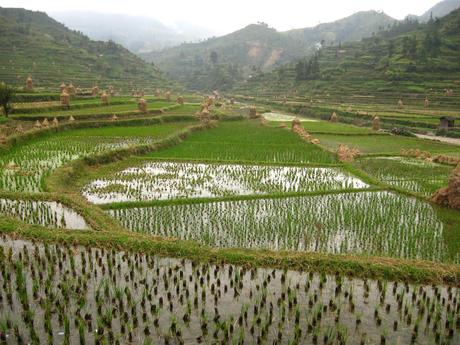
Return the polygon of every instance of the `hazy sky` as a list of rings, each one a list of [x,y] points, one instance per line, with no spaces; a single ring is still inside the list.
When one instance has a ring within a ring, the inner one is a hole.
[[[313,26],[317,24],[336,20],[362,10],[380,10],[400,20],[408,14],[419,15],[441,0],[319,0],[315,1],[307,0],[283,0],[279,1],[265,0],[146,0],[58,0],[0,0],[0,7],[20,7],[48,12],[53,11],[82,10],[119,13],[152,17],[168,24],[177,21],[183,21],[209,28],[218,33],[227,33],[238,29],[251,23],[262,21],[279,30]]]

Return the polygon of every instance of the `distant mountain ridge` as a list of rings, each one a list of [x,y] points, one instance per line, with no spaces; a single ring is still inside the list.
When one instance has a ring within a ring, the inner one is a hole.
[[[93,41],[79,32],[70,30],[65,26],[51,18],[46,13],[12,8],[0,8],[0,80],[15,85],[24,85],[26,77],[31,73],[35,86],[54,86],[58,88],[61,82],[73,82],[74,86],[90,87],[96,84],[105,87],[111,84],[125,89],[132,88],[161,86],[170,84],[156,67],[144,61],[120,45],[110,42]]]
[[[221,85],[224,89],[232,86],[235,82],[260,71],[268,71],[283,64],[314,52],[320,44],[334,44],[362,39],[364,35],[368,35],[391,25],[396,21],[383,13],[373,11],[361,12],[333,23],[322,24],[314,28],[294,30],[283,32],[279,32],[264,23],[252,24],[233,33],[220,37],[209,39],[199,43],[185,44],[158,52],[141,54],[147,61],[154,62],[158,67],[183,84],[192,89],[211,89]]]
[[[418,17],[419,20],[423,22],[427,22],[431,17],[436,18],[441,18],[447,15],[453,11],[459,8],[460,8],[460,0],[445,0],[440,2],[431,8],[422,15]]]
[[[175,23],[174,27],[166,25],[155,19],[146,17],[85,11],[68,11],[64,12],[55,12],[49,13],[52,17],[72,29],[80,31],[91,38],[96,40],[113,41],[120,44],[135,53],[143,53],[151,51],[155,51],[178,45],[184,42],[190,42],[195,41],[212,36],[214,34],[206,29],[183,22]]]
[[[460,78],[460,8],[440,19],[423,24],[411,21],[402,21],[388,30],[357,42],[346,43],[341,46],[328,46],[321,49],[312,57],[306,57],[279,67],[270,72],[262,73],[240,82],[230,91],[234,94],[249,96],[257,95],[262,99],[284,98],[297,99],[311,99],[312,103],[317,98],[328,98],[339,104],[359,102],[360,97],[366,97],[396,104],[398,98],[405,94],[418,94],[421,100],[430,95],[438,97],[444,95],[444,90],[451,89],[457,91]]]

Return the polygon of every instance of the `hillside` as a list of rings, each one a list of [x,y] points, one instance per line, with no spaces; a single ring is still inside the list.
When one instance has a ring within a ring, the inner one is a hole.
[[[112,42],[105,42],[93,41],[82,34],[71,30],[41,12],[35,12],[22,9],[0,8],[0,80],[16,86],[23,86],[28,75],[32,75],[35,87],[53,87],[58,88],[61,82],[72,82],[75,86],[90,87],[97,83],[104,88],[110,84],[118,88],[122,87],[126,91],[131,88],[165,86],[169,84],[156,67],[145,62],[121,46]]]
[[[324,23],[312,28],[297,29],[286,32],[288,36],[311,45],[312,44],[323,41],[327,45],[334,45],[342,43],[361,40],[363,38],[368,37],[372,34],[383,30],[392,25],[396,20],[384,13],[373,11],[362,11],[337,21],[330,23]]]
[[[162,24],[161,22],[151,18],[120,14],[74,11],[67,11],[65,12],[56,12],[49,14],[54,18],[72,29],[80,31],[94,40],[102,40],[106,41],[111,40],[122,45],[126,48],[135,53],[155,51],[178,45],[184,42],[196,41],[214,35],[205,29],[184,23],[177,24],[173,27]]]
[[[337,102],[358,101],[354,98],[382,95],[392,102],[404,93],[418,93],[423,95],[438,92],[442,94],[444,89],[450,88],[456,90],[460,79],[460,68],[458,62],[460,58],[460,9],[441,19],[426,25],[410,22],[401,23],[373,37],[358,42],[344,44],[340,47],[325,47],[318,51],[316,58],[307,58],[281,67],[272,72],[264,73],[249,79],[235,88],[236,93],[287,96],[301,95],[305,98],[316,97],[327,94]]]
[[[263,23],[253,24],[231,34],[193,44],[184,44],[167,50],[141,55],[148,61],[154,62],[174,79],[179,81],[192,89],[199,89],[210,90],[217,88],[224,90],[233,86],[236,82],[263,71],[268,71],[301,57],[314,52],[320,44],[332,44],[360,39],[365,35],[369,35],[390,25],[394,20],[384,14],[373,11],[359,13],[333,23],[320,25],[314,28],[279,32]]]
[[[441,18],[445,16],[455,10],[459,8],[460,8],[460,0],[443,0],[428,10],[421,16],[420,15],[419,20],[423,22],[427,22],[431,17],[436,18]]]

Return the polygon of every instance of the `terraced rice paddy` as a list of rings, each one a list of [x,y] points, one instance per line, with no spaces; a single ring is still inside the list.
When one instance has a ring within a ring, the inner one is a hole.
[[[281,129],[261,125],[258,121],[243,121],[221,122],[218,127],[207,131],[193,134],[181,144],[170,148],[149,154],[152,157],[168,160],[182,159],[193,160],[206,160],[240,162],[289,163],[301,163],[330,164],[336,161],[333,155],[312,144],[307,143],[291,133]]]
[[[238,247],[261,249],[309,251],[333,253],[350,253],[451,262],[459,262],[459,242],[448,240],[450,232],[459,230],[458,221],[453,230],[447,226],[437,214],[437,209],[422,201],[387,192],[361,192],[352,193],[299,197],[172,205],[140,208],[115,209],[107,211],[127,228],[137,232],[197,241],[203,244],[215,247]]]
[[[82,157],[117,149],[126,148],[132,145],[147,145],[184,127],[189,123],[166,124],[144,127],[129,127],[123,132],[123,128],[109,127],[79,130],[61,133],[30,141],[22,145],[17,146],[7,152],[0,155],[0,189],[17,192],[36,192],[43,191],[43,178],[53,170],[71,161]]]
[[[359,149],[362,154],[396,155],[400,155],[402,149],[418,149],[422,151],[427,151],[433,154],[458,154],[460,151],[460,147],[458,146],[425,140],[414,138],[389,135],[379,135],[378,137],[374,135],[362,136],[327,134],[319,134],[315,136],[321,141],[321,144],[331,150],[336,151],[340,144],[344,144],[350,147],[355,147]]]
[[[317,120],[304,118],[302,117],[298,117],[294,115],[290,115],[281,113],[268,112],[270,113],[264,113],[263,116],[267,121],[274,122],[292,122],[296,117],[301,122],[318,122]]]
[[[53,201],[16,200],[6,199],[0,199],[0,214],[15,217],[27,223],[41,226],[72,229],[88,229],[88,226],[83,218],[78,214],[60,203]]]
[[[351,279],[343,276],[262,269],[247,269],[239,266],[202,264],[159,257],[152,255],[86,247],[45,245],[3,237],[1,241],[0,260],[0,272],[1,276],[0,341],[5,344],[128,344],[181,344],[204,343],[259,344],[435,344],[458,344],[460,340],[458,329],[460,322],[460,293],[458,288],[418,285],[380,280]]]
[[[227,165],[206,164],[171,162],[149,162],[137,167],[131,167],[107,177],[93,181],[83,189],[83,194],[89,201],[97,204],[130,201],[162,200],[184,198],[222,197],[242,195],[253,195],[294,192],[313,192],[365,188],[369,186],[357,178],[334,168],[279,167],[275,166]]]
[[[453,168],[450,166],[443,165],[414,158],[392,157],[380,157],[376,158],[368,158],[360,160],[356,164],[358,167],[384,183],[428,197],[432,195],[437,190],[447,185],[449,177]]]

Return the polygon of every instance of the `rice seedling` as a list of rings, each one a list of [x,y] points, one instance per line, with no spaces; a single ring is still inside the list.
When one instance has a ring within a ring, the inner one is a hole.
[[[148,156],[166,159],[210,160],[240,162],[249,162],[253,164],[257,162],[274,163],[304,163],[327,164],[334,163],[335,159],[333,155],[317,146],[306,142],[290,132],[267,126],[263,126],[258,123],[250,121],[232,121],[219,123],[219,127],[199,133],[195,133],[187,138],[183,143],[174,147],[149,154]]]
[[[156,235],[197,241],[206,245],[218,247],[236,247],[325,252],[332,253],[353,253],[427,260],[459,262],[459,255],[456,242],[448,240],[451,223],[447,226],[438,215],[435,207],[419,200],[387,192],[358,192],[339,194],[283,198],[183,204],[171,203],[154,207],[115,209],[107,211],[118,220],[129,230]]]
[[[368,158],[362,159],[356,162],[356,166],[363,170],[374,177],[387,184],[425,196],[431,196],[435,191],[444,186],[447,185],[449,177],[452,171],[452,167],[418,159],[401,157],[380,157],[376,158]]]
[[[162,137],[166,136],[181,128],[185,127],[188,123],[179,123],[175,124],[166,124],[144,127],[108,127],[92,129],[78,130],[61,133],[30,141],[16,147],[0,155],[0,189],[17,192],[38,192],[43,191],[43,179],[54,169],[70,161],[86,156],[135,145],[142,145],[151,144]]]
[[[97,204],[127,201],[135,201],[158,200],[185,198],[220,197],[244,195],[282,193],[291,192],[313,192],[365,188],[370,187],[360,180],[336,168],[316,168],[243,165],[203,164],[171,162],[149,162],[137,167],[131,167],[107,177],[93,181],[83,188],[83,194],[89,201]]]
[[[44,201],[22,200],[0,199],[0,214],[15,217],[27,223],[41,226],[74,229],[88,229],[88,226],[83,218],[79,214],[59,203],[54,201]]]
[[[6,344],[28,343],[77,344],[181,344],[192,343],[329,344],[394,343],[409,344],[415,338],[417,344],[457,344],[460,340],[460,335],[453,319],[459,311],[460,290],[455,287],[428,285],[414,285],[389,281],[352,279],[344,276],[244,267],[220,264],[215,265],[101,248],[43,244],[2,236],[0,240],[0,341]],[[391,308],[380,318],[382,301]],[[413,302],[405,312],[406,300]],[[379,313],[379,326],[376,321],[375,310]],[[359,317],[360,324],[357,328],[355,321]]]

